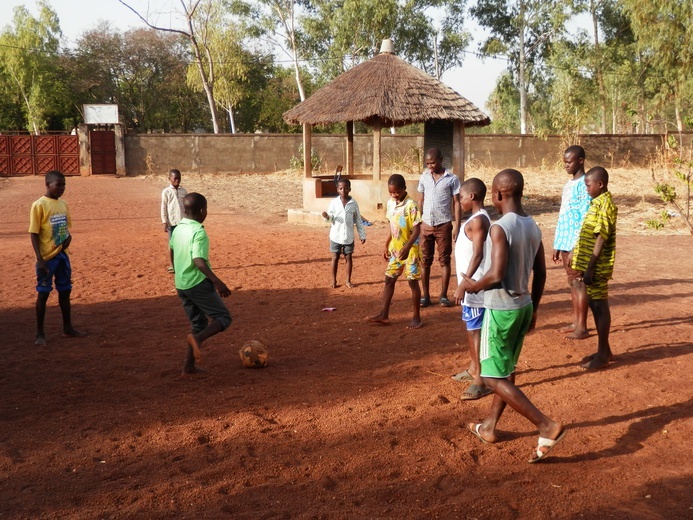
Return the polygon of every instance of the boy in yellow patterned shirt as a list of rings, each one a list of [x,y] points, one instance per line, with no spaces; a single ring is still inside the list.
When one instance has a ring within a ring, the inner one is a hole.
[[[421,276],[421,255],[419,243],[421,216],[418,205],[407,193],[405,180],[402,175],[394,174],[388,180],[388,189],[391,197],[387,205],[387,217],[390,223],[390,232],[387,237],[383,254],[384,259],[389,261],[385,274],[385,283],[382,308],[379,314],[366,318],[370,321],[382,324],[389,324],[389,311],[397,278],[403,274],[408,281],[411,291],[413,314],[408,329],[417,329],[421,327],[420,308],[421,289],[419,283]]]
[[[573,252],[572,269],[581,272],[587,289],[588,303],[593,314],[598,335],[598,351],[582,360],[582,369],[599,369],[607,367],[613,358],[609,342],[611,319],[608,297],[608,280],[612,278],[615,260],[617,209],[608,190],[608,172],[602,167],[598,166],[589,170],[585,175],[585,183],[592,202],[583,222],[579,236]]]

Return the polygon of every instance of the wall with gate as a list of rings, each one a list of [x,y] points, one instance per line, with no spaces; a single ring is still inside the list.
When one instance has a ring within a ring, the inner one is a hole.
[[[11,175],[42,175],[51,170],[59,170],[68,175],[76,175],[80,174],[78,135],[0,135],[0,175],[6,176]]]

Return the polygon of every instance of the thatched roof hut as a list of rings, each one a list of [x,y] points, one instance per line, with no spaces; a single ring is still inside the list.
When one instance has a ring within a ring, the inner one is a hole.
[[[303,125],[305,177],[311,177],[310,158],[312,125],[347,122],[346,173],[353,174],[353,121],[362,121],[374,128],[373,165],[373,179],[380,179],[380,142],[381,128],[435,120],[453,121],[452,167],[456,174],[464,178],[464,126],[487,126],[491,120],[473,104],[443,83],[395,56],[392,41],[384,40],[379,55],[347,71],[284,114],[285,122]]]
[[[389,52],[382,52],[373,58],[343,73],[332,82],[317,91],[310,97],[284,114],[285,121],[294,124],[326,124],[350,121],[361,121],[371,125],[379,123],[384,127],[398,126],[435,119],[463,122],[467,126],[487,126],[491,120],[473,104],[452,89],[441,82]]]
[[[312,177],[311,164],[311,137],[313,125],[346,122],[346,175],[354,175],[354,121],[362,121],[373,128],[373,174],[370,181],[359,180],[353,187],[365,207],[380,208],[390,195],[383,188],[380,175],[381,143],[381,128],[424,122],[432,128],[441,121],[447,123],[448,130],[437,136],[449,145],[452,169],[455,174],[464,180],[464,126],[484,126],[490,124],[490,119],[469,101],[441,82],[394,55],[392,41],[384,40],[379,55],[345,72],[301,103],[285,113],[283,118],[289,123],[299,123],[303,125],[303,160],[305,176],[303,192],[304,209],[321,207],[319,199],[323,197],[323,179]]]

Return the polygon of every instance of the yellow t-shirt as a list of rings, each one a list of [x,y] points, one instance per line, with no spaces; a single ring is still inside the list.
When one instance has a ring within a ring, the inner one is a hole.
[[[49,260],[61,252],[63,248],[62,244],[66,241],[69,236],[69,227],[71,227],[71,220],[69,210],[66,202],[60,199],[54,199],[44,196],[33,203],[30,212],[30,216],[29,233],[39,234],[39,248],[41,256],[45,260]]]

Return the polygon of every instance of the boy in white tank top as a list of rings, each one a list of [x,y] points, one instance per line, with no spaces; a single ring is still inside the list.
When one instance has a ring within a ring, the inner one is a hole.
[[[457,305],[462,305],[462,319],[465,323],[467,332],[470,356],[470,364],[466,370],[452,377],[456,381],[473,383],[462,393],[461,400],[476,400],[492,393],[491,389],[485,386],[480,375],[479,351],[484,309],[484,300],[483,291],[476,293],[465,293],[463,286],[463,274],[477,281],[485,274],[488,255],[488,244],[487,237],[491,219],[483,206],[487,188],[480,179],[470,178],[462,184],[460,192],[460,203],[463,213],[473,213],[463,226],[456,242],[455,249],[456,269],[458,284],[454,297]]]

